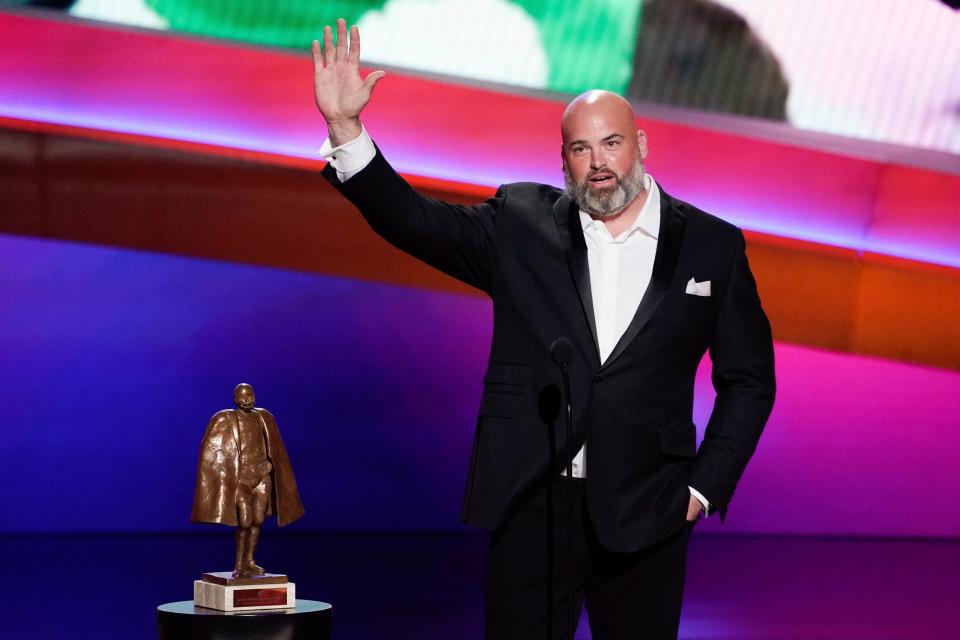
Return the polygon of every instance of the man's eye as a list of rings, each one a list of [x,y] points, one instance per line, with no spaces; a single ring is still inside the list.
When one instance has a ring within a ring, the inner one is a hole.
[[[608,142],[608,146],[611,147],[616,147],[619,143],[619,141],[613,140],[609,141]]]

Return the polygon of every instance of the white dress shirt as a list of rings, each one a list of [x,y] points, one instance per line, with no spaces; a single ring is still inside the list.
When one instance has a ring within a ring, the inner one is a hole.
[[[660,193],[651,175],[645,174],[645,187],[648,195],[641,210],[631,226],[614,239],[605,224],[581,210],[579,214],[587,251],[592,301],[601,363],[605,362],[628,327],[651,279],[660,225]],[[572,460],[573,477],[586,478],[586,443]]]
[[[651,279],[660,225],[660,191],[651,175],[645,174],[647,198],[633,225],[615,238],[611,236],[605,224],[580,210],[580,218],[587,250],[591,289],[601,362],[606,360],[628,327]],[[325,140],[319,152],[335,168],[339,181],[344,182],[367,166],[377,153],[368,132],[363,128],[359,137],[334,148],[329,139]],[[573,477],[586,478],[586,442],[572,461]],[[704,505],[704,514],[709,510],[709,501],[690,486],[691,494]]]

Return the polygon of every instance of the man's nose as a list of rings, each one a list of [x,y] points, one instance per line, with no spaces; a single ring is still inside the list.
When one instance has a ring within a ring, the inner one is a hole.
[[[605,166],[606,162],[600,150],[591,150],[590,164],[591,170],[597,170]]]

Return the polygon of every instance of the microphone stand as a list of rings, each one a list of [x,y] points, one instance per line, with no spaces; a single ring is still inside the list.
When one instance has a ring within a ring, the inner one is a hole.
[[[568,450],[566,458],[567,487],[566,494],[566,529],[567,551],[567,596],[568,600],[567,613],[567,640],[573,640],[574,623],[573,618],[573,590],[572,586],[573,578],[573,518],[572,514],[573,504],[572,488],[573,480],[572,471],[573,445],[573,430],[572,407],[570,395],[569,362],[562,362],[560,366],[562,375],[565,404],[566,424],[566,439]]]
[[[563,393],[565,401],[566,425],[566,441],[567,445],[566,464],[567,485],[566,498],[567,570],[567,622],[568,640],[573,640],[574,621],[573,598],[573,499],[572,491],[573,479],[572,471],[573,445],[573,425],[569,367],[574,355],[574,346],[569,339],[561,337],[555,340],[550,347],[550,357],[560,367],[563,383]]]

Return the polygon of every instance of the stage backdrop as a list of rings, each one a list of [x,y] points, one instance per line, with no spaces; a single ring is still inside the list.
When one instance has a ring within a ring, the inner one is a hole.
[[[0,446],[6,479],[0,485],[0,532],[210,530],[188,523],[199,442],[211,413],[232,406],[232,387],[243,380],[255,386],[259,404],[274,412],[290,453],[308,514],[292,530],[459,530],[458,514],[491,329],[491,308],[487,299],[333,277],[87,245],[0,235],[0,387],[3,391],[3,435]],[[960,441],[956,426],[960,373],[778,343],[779,403],[722,527],[712,518],[699,531],[802,534],[960,536],[960,514],[948,506]],[[698,379],[695,419],[702,431],[712,403],[707,360]]]
[[[960,11],[951,8],[955,0],[609,0],[234,0],[0,0],[0,8],[56,6],[76,17],[304,50],[323,27],[341,17],[360,26],[367,63],[573,94],[593,87],[619,91],[636,100],[788,122],[798,128],[956,153],[960,151]]]

